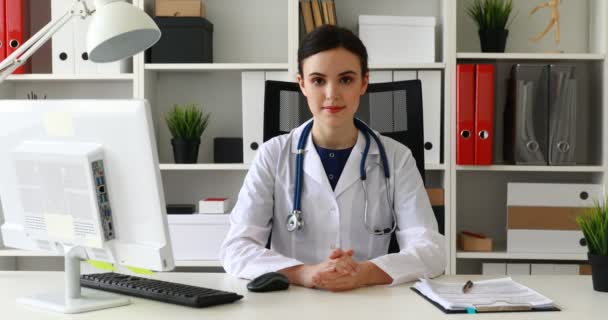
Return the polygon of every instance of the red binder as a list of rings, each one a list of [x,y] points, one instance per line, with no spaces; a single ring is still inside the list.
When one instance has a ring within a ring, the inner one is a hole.
[[[6,55],[8,56],[19,48],[25,41],[29,39],[30,32],[29,13],[30,15],[29,6],[29,0],[5,0],[6,2],[5,10],[6,22]],[[29,61],[14,71],[13,74],[31,73],[31,65]]]
[[[475,165],[492,165],[493,159],[494,119],[494,87],[495,69],[493,64],[478,64],[476,67],[475,122]]]
[[[0,61],[4,60],[6,57],[6,31],[5,24],[6,26],[5,19],[5,0],[0,0]]]
[[[469,165],[475,163],[475,143],[474,134],[475,126],[475,65],[471,64],[458,64],[456,72],[457,81],[456,114],[457,127],[456,140],[456,163],[460,165]]]

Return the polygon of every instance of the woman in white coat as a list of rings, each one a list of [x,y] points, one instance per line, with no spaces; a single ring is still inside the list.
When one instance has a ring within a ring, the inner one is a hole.
[[[361,97],[366,91],[369,77],[366,50],[360,39],[347,29],[334,26],[323,26],[308,34],[298,50],[298,82],[314,118],[287,134],[273,138],[262,145],[255,158],[247,175],[230,218],[230,230],[222,246],[220,255],[225,271],[236,276],[251,279],[268,272],[279,272],[287,276],[292,284],[338,291],[376,284],[396,284],[441,274],[446,266],[444,240],[439,231],[421,178],[410,149],[390,138],[378,135],[385,150],[390,177],[386,182],[380,147],[354,119]],[[299,152],[302,158],[300,203],[301,213],[294,215],[294,191],[298,173],[296,161]],[[360,174],[360,165],[366,145],[366,139],[370,140],[366,164],[365,193]],[[396,233],[401,252],[387,254],[392,231]],[[271,249],[265,248],[272,230]],[[298,151],[298,143],[305,143],[302,153]],[[365,212],[367,198],[367,218]]]

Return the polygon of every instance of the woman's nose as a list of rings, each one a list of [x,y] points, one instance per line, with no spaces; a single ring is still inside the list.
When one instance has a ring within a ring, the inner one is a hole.
[[[339,88],[337,84],[329,83],[328,83],[327,87],[326,85],[325,96],[326,100],[330,100],[331,101],[339,99]]]

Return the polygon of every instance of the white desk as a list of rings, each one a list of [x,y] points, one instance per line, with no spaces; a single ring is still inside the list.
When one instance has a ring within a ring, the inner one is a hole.
[[[368,320],[381,319],[468,319],[543,319],[560,320],[606,319],[608,312],[608,293],[593,292],[590,276],[515,276],[515,280],[540,292],[556,302],[564,310],[560,312],[505,313],[469,315],[447,315],[409,289],[410,284],[393,287],[371,287],[343,293],[334,293],[291,286],[288,291],[268,293],[249,293],[245,287],[246,281],[233,278],[224,274],[198,273],[167,273],[155,275],[158,279],[228,290],[242,294],[244,298],[235,303],[203,309],[197,309],[135,298],[131,298],[132,304],[127,306],[81,314],[67,315],[53,313],[16,304],[15,299],[29,294],[54,290],[63,289],[63,272],[45,272],[9,271],[0,273],[0,316],[3,320],[16,319],[20,320],[35,319],[100,319],[104,320],[169,319],[194,319],[198,320],[211,319],[279,319],[283,320],[302,319],[310,320],[329,319],[364,319]],[[445,276],[442,281],[463,281],[480,277],[458,276]]]

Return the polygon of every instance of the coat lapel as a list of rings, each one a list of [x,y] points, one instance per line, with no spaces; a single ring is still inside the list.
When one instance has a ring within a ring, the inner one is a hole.
[[[314,146],[312,139],[312,134],[309,134],[307,138],[307,142],[305,147],[303,163],[303,172],[317,182],[319,186],[321,186],[325,189],[327,189],[326,192],[333,193],[333,192],[320,158]],[[303,128],[307,125],[309,121],[307,121],[297,129],[292,140],[291,152],[295,155],[297,155],[297,147]]]
[[[355,183],[360,181],[360,166],[366,142],[365,137],[362,132],[359,131],[357,141],[351,153],[341,174],[335,189],[335,194],[336,198]],[[379,151],[375,142],[370,135],[370,144],[369,155],[377,155]],[[366,167],[369,167],[370,156],[366,161]]]

